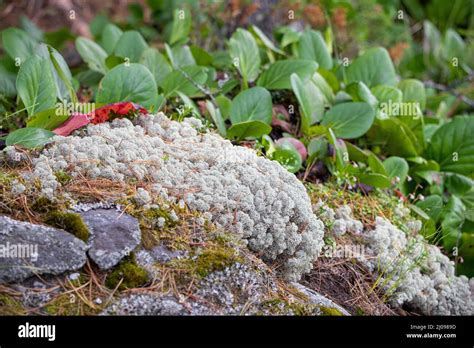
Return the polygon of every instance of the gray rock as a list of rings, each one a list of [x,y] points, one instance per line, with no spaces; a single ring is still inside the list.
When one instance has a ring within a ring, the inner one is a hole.
[[[86,252],[87,248],[86,244],[71,234],[59,229],[55,228],[18,221],[5,216],[0,216],[0,283],[21,281],[36,274],[60,274],[64,272],[81,268],[86,262]]]
[[[173,251],[169,249],[165,246],[164,245],[160,245],[151,249],[150,252],[151,255],[155,261],[161,263],[165,263],[177,258],[179,258],[184,256],[187,254],[183,251]]]
[[[121,259],[130,254],[141,241],[141,235],[138,220],[128,214],[112,209],[95,209],[80,213],[83,219],[90,231],[88,256],[104,271],[111,268],[119,263]]]
[[[308,302],[318,305],[330,308],[333,308],[341,312],[343,315],[350,316],[350,313],[342,307],[335,303],[331,300],[322,295],[317,292],[298,283],[294,282],[290,284],[295,287],[299,291],[308,297]]]
[[[182,315],[187,314],[184,307],[172,296],[162,296],[152,293],[146,293],[142,294],[134,294],[122,297],[111,305],[100,314],[102,315]]]

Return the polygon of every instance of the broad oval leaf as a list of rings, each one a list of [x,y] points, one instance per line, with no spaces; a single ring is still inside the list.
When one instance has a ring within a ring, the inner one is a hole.
[[[299,59],[305,59],[312,60],[318,63],[321,68],[329,70],[332,69],[333,64],[331,56],[324,40],[320,32],[312,30],[306,30],[302,35],[298,43],[298,47],[297,50]]]
[[[50,68],[53,74],[55,82],[57,97],[62,100],[68,100],[75,101],[75,92],[72,86],[72,75],[67,63],[64,59],[59,52],[52,47],[48,45],[44,44],[37,45],[37,54],[42,57],[48,60]]]
[[[424,201],[418,201],[416,204],[417,207],[421,209],[435,222],[437,222],[443,207],[443,201],[441,197],[437,195],[432,195],[425,197]]]
[[[272,118],[272,102],[271,95],[265,88],[259,87],[253,87],[238,94],[232,102],[230,113],[230,117],[232,124],[235,124],[247,121],[258,120],[270,125]]]
[[[474,171],[474,117],[465,115],[467,116],[457,116],[450,122],[438,128],[431,138],[431,143],[427,150],[426,158],[434,160],[439,163],[441,171],[449,171],[470,176]]]
[[[418,80],[414,79],[407,79],[402,81],[398,84],[398,88],[401,90],[403,97],[403,103],[416,103],[417,108],[418,108],[421,115],[426,105],[426,95],[425,88],[422,82]],[[416,116],[415,114],[410,116]]]
[[[16,28],[8,28],[2,31],[3,47],[10,57],[15,60],[15,59],[19,58],[21,64],[27,60],[31,56],[35,53],[35,49],[38,42],[31,37],[23,30]]]
[[[109,71],[102,80],[96,99],[98,103],[108,104],[117,102],[130,101],[139,104],[148,109],[156,110],[159,105],[156,105],[157,95],[157,87],[153,76],[147,68],[141,64],[132,63],[128,65],[121,64]]]
[[[318,66],[316,62],[309,60],[296,59],[292,60],[281,60],[271,64],[267,70],[263,72],[257,82],[257,85],[271,90],[280,89],[291,89],[291,85],[290,76],[294,73],[299,76],[303,80],[308,80],[317,70]]]
[[[201,85],[206,82],[207,78],[206,68],[197,66],[189,66],[178,70],[174,70],[165,77],[161,83],[161,87],[163,90],[166,98],[176,95],[176,92],[179,91],[189,96],[192,96],[199,92],[199,88],[195,84]]]
[[[291,82],[293,91],[296,96],[300,106],[301,122],[301,127],[304,133],[309,132],[309,127],[316,122],[321,120],[324,112],[324,97],[316,85],[312,81],[308,81],[306,84],[301,80],[297,74],[291,74]]]
[[[278,162],[291,173],[295,173],[299,171],[302,167],[302,163],[303,161],[301,156],[296,147],[289,143],[283,143],[283,144],[276,146],[273,154],[272,159]]]
[[[174,10],[173,19],[169,41],[170,44],[173,45],[177,43],[183,43],[188,40],[188,36],[191,30],[192,24],[191,15],[188,9],[180,9],[178,8]]]
[[[392,179],[396,177],[400,179],[400,183],[404,182],[408,174],[409,166],[406,160],[400,157],[393,156],[384,160],[383,164],[387,173],[388,177]]]
[[[146,42],[142,36],[138,31],[133,30],[129,31],[125,31],[121,36],[115,46],[114,54],[120,57],[128,58],[130,62],[137,63],[140,59],[144,50],[148,48],[148,46]]]
[[[49,66],[48,60],[37,55],[33,55],[22,64],[17,77],[16,86],[19,95],[26,109],[29,116],[33,115],[38,112],[54,108],[56,100],[56,91],[55,82]]]
[[[107,53],[104,49],[94,42],[84,37],[78,37],[75,42],[77,50],[81,57],[88,65],[90,69],[104,74],[108,71],[105,63],[107,57]]]
[[[102,32],[101,39],[100,44],[101,42],[101,45],[104,49],[109,55],[113,53],[116,45],[123,33],[123,31],[118,27],[115,24],[109,23],[104,28]]]
[[[273,51],[278,54],[285,55],[285,52],[284,52],[275,46],[271,39],[267,37],[263,31],[261,31],[261,29],[254,25],[252,25],[251,29],[255,34],[260,41],[269,49]]]
[[[14,131],[9,134],[6,138],[6,146],[16,145],[20,145],[26,148],[30,149],[42,146],[48,143],[55,134],[52,132],[42,128],[26,127]]]
[[[395,85],[396,81],[396,76],[394,67],[390,57],[386,49],[379,47],[368,49],[363,55],[360,56],[348,67],[346,76],[349,83],[362,81],[370,88],[379,85]]]
[[[163,56],[157,49],[153,48],[148,48],[143,52],[140,62],[148,68],[153,75],[157,84],[157,86],[161,86],[162,83],[165,78],[172,70],[170,65]]]
[[[245,83],[255,81],[258,77],[261,61],[258,46],[253,36],[246,30],[238,28],[229,40],[230,55],[233,63],[244,79]]]
[[[374,110],[369,104],[361,102],[349,102],[347,103],[337,104],[330,109],[323,117],[322,124],[332,129],[337,137],[347,139],[351,139],[359,137],[366,133],[370,128],[374,120],[375,114]]]
[[[228,138],[240,140],[245,139],[254,139],[259,138],[263,135],[271,133],[271,126],[259,120],[250,120],[233,124],[227,131],[227,136]]]

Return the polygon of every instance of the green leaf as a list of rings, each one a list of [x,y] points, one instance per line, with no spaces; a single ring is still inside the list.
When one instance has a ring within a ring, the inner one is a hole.
[[[447,190],[451,193],[461,197],[474,187],[474,181],[468,177],[458,174],[451,173],[447,173],[445,181],[445,186]]]
[[[346,76],[349,83],[362,81],[370,88],[379,85],[396,85],[396,76],[394,66],[386,49],[379,47],[368,49],[363,55],[360,56],[348,67]]]
[[[417,105],[417,108],[413,108],[419,110],[419,114],[409,115],[412,116],[421,116],[424,109],[426,105],[426,97],[425,88],[422,82],[418,80],[414,79],[409,79],[401,81],[398,85],[398,87],[401,91],[403,96],[403,103],[416,103],[413,105]]]
[[[291,173],[295,173],[299,171],[302,167],[302,159],[300,154],[296,148],[290,142],[286,142],[276,147],[274,152],[272,155],[272,159],[278,162]]]
[[[20,23],[25,32],[36,41],[39,42],[43,41],[44,37],[44,34],[42,30],[37,27],[28,17],[22,15],[20,18]]]
[[[249,120],[233,124],[227,131],[227,136],[228,138],[240,140],[245,139],[255,139],[260,137],[271,132],[271,126],[259,120]]]
[[[0,94],[1,94],[9,98],[12,97],[16,96],[17,92],[15,82],[16,84],[16,73],[11,72],[6,69],[3,65],[0,65]]]
[[[113,53],[117,43],[124,32],[118,27],[114,24],[110,23],[104,27],[101,37],[100,44],[109,55]]]
[[[387,173],[387,176],[392,179],[396,177],[400,178],[400,184],[404,182],[408,174],[409,166],[406,160],[400,157],[395,156],[391,156],[384,161],[383,164]]]
[[[190,48],[193,57],[196,62],[197,65],[204,66],[208,66],[212,65],[213,61],[213,56],[210,54],[205,50],[193,44]]]
[[[171,67],[164,57],[157,49],[153,48],[147,48],[143,53],[140,62],[148,68],[153,75],[155,79],[157,86],[161,86],[166,76],[172,71]]]
[[[332,69],[333,64],[332,59],[329,52],[325,42],[320,32],[312,30],[308,30],[303,33],[300,39],[297,46],[298,58],[303,59],[312,60],[318,63],[320,67],[328,70]]]
[[[232,102],[230,99],[223,95],[218,95],[220,96],[216,97],[216,101],[221,112],[223,119],[226,120],[230,118],[230,113]]]
[[[77,98],[74,90],[72,86],[72,75],[66,62],[59,52],[52,47],[45,44],[41,44],[37,46],[37,54],[41,57],[46,59],[49,63],[49,67],[53,74],[55,83],[57,97],[61,100],[70,100],[76,103]]]
[[[192,24],[191,15],[188,9],[185,8],[181,9],[178,8],[174,10],[173,16],[173,20],[171,29],[171,33],[169,38],[169,42],[172,46],[177,43],[184,43],[188,38],[191,28]]]
[[[412,140],[415,136],[407,126],[395,118],[388,118],[390,119],[376,120],[367,134],[367,136],[372,144],[382,146],[386,149],[389,154],[404,157],[416,157],[418,154],[418,150],[414,145]]]
[[[318,66],[315,62],[308,60],[303,60],[293,59],[291,60],[281,60],[271,64],[267,70],[263,72],[257,82],[257,85],[271,90],[280,89],[291,89],[291,85],[290,76],[294,73],[299,76],[303,80],[308,80],[317,70]]]
[[[474,233],[462,233],[460,246],[459,250],[459,254],[462,258],[463,262],[457,264],[457,274],[461,274],[465,275],[470,278],[474,277]]]
[[[44,110],[51,109],[55,106],[56,98],[56,89],[54,79],[50,69],[44,67],[49,67],[49,64],[47,60],[36,55],[34,55],[28,59],[22,64],[17,77],[16,86],[18,94],[27,110],[29,116]]]
[[[318,72],[316,72],[316,73],[312,75],[311,79],[315,86],[320,90],[323,95],[325,99],[325,104],[329,105],[333,104],[335,100],[335,96],[333,91],[331,87],[324,77]]]
[[[129,101],[137,103],[148,109],[156,109],[158,105],[156,105],[157,87],[153,76],[149,70],[143,65],[131,62],[128,66],[124,64],[118,65],[107,73],[103,79],[97,95],[96,102],[106,104],[118,102]]]
[[[256,80],[258,76],[261,62],[260,56],[257,44],[253,36],[246,30],[239,28],[233,34],[229,41],[229,50],[232,61],[243,78],[246,86],[248,82],[252,82]]]
[[[272,51],[279,54],[284,55],[285,53],[281,50],[275,46],[275,45],[271,40],[271,39],[266,36],[257,26],[253,25],[250,27],[257,37],[263,44],[266,47]]]
[[[324,112],[324,97],[316,85],[311,81],[304,83],[297,74],[292,74],[290,79],[293,91],[298,101],[300,107],[301,121],[301,128],[304,133],[308,133],[310,126],[316,122],[321,120]]]
[[[171,48],[166,44],[166,51],[171,62],[174,68],[179,68],[196,65],[196,62],[189,47],[185,45],[181,46],[176,46]]]
[[[368,156],[367,152],[361,149],[355,145],[347,141],[345,141],[346,148],[347,148],[350,160],[360,162],[366,162],[368,158]]]
[[[220,108],[215,108],[214,104],[210,101],[206,99],[206,107],[210,115],[220,134],[224,137],[227,135],[227,132],[224,120],[219,109]]]
[[[235,124],[247,121],[257,120],[270,125],[272,118],[272,101],[271,94],[265,89],[261,87],[254,87],[241,92],[233,99],[230,111],[230,117],[232,124]]]
[[[24,62],[31,56],[35,53],[37,42],[31,37],[23,30],[16,28],[11,27],[6,29],[2,31],[3,48],[7,53],[13,60],[20,59],[20,65]]]
[[[474,117],[470,116],[456,116],[452,121],[438,128],[432,137],[430,145],[427,150],[426,158],[434,160],[439,163],[442,171],[448,171],[471,176],[474,171]]]
[[[54,108],[36,113],[28,119],[27,123],[27,127],[41,128],[48,130],[53,130],[65,122],[69,117],[68,113],[64,114],[57,108]]]
[[[460,197],[462,201],[466,208],[466,212],[465,216],[467,220],[474,222],[474,187]]]
[[[99,38],[101,35],[105,27],[109,22],[109,21],[108,17],[103,14],[96,15],[89,25],[90,31],[95,38]]]
[[[138,31],[133,30],[131,31],[125,31],[120,37],[118,41],[115,46],[114,54],[120,57],[127,58],[129,59],[129,62],[135,63],[139,62],[141,56],[144,50],[148,48],[148,46],[146,42],[142,36]]]
[[[323,159],[327,157],[328,149],[328,142],[326,138],[322,136],[321,137],[313,138],[310,142],[307,147],[308,151],[308,163],[313,163],[315,159]]]
[[[387,104],[390,103],[394,104],[402,102],[402,97],[403,97],[402,93],[398,88],[391,86],[381,85],[380,85],[373,87],[371,90],[373,95],[376,97],[380,104],[383,103]]]
[[[368,87],[362,82],[356,82],[358,83],[353,83],[349,84],[346,88],[346,92],[352,97],[353,101],[358,102],[365,102],[367,103],[374,108],[377,106],[378,102],[377,98],[373,95]]]
[[[78,37],[75,42],[76,48],[81,57],[88,65],[90,69],[104,74],[107,72],[107,68],[105,62],[107,55],[106,51],[96,43],[84,37]]]
[[[337,137],[348,139],[358,138],[367,132],[371,126],[374,120],[375,112],[369,104],[360,102],[351,102],[334,105],[323,117],[322,124],[332,129]]]
[[[449,253],[456,245],[461,235],[461,227],[464,222],[465,218],[465,213],[466,209],[464,205],[461,200],[457,196],[451,196],[442,213],[442,220],[441,224],[443,237],[443,245]]]
[[[371,152],[368,156],[367,162],[373,173],[382,174],[380,175],[388,176],[387,170],[386,170],[384,165],[376,155],[372,153]]]
[[[6,139],[6,146],[16,145],[20,145],[26,148],[32,149],[38,147],[42,146],[48,143],[55,134],[52,132],[44,129],[38,128],[22,128],[14,131],[9,134]]]
[[[425,197],[424,201],[418,201],[416,204],[417,207],[421,209],[435,222],[437,222],[442,211],[443,207],[443,201],[441,197],[437,195],[432,195]]]
[[[361,183],[372,186],[378,188],[386,188],[390,187],[391,183],[390,179],[387,177],[381,174],[375,173],[368,173],[366,174],[359,174],[358,178]]]
[[[166,76],[162,82],[161,86],[165,94],[166,98],[170,97],[176,94],[177,90],[189,96],[192,96],[200,90],[194,85],[196,84],[201,85],[205,83],[207,79],[206,69],[202,67],[196,66],[189,66],[183,68],[179,70],[174,70]]]

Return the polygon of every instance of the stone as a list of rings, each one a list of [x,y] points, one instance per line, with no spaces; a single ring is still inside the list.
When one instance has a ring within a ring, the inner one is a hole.
[[[113,209],[93,209],[80,214],[90,231],[88,256],[104,271],[111,268],[118,264],[119,262],[139,245],[141,240],[141,233],[138,220],[130,215]]]
[[[0,216],[0,283],[22,281],[36,274],[60,274],[67,271],[72,271],[80,269],[85,263],[87,258],[86,253],[87,247],[85,243],[71,234],[59,229],[41,225],[18,221],[5,216]]]
[[[335,303],[331,300],[315,291],[300,284],[295,282],[290,284],[306,296],[307,296],[308,300],[307,302],[321,306],[338,310],[341,313],[346,316],[350,316],[350,313],[342,307]]]

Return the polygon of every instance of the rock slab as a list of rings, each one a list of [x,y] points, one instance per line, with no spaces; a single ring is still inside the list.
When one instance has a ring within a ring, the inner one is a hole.
[[[86,253],[87,247],[85,243],[71,234],[59,229],[46,226],[33,224],[12,219],[6,216],[0,216],[0,283],[15,282],[24,280],[36,274],[60,274],[67,271],[77,270],[85,264],[87,258]]]
[[[88,256],[103,270],[110,269],[116,265],[126,256],[138,246],[141,240],[141,234],[138,220],[126,213],[113,209],[94,209],[81,213],[83,220],[88,227],[90,232]]]

